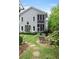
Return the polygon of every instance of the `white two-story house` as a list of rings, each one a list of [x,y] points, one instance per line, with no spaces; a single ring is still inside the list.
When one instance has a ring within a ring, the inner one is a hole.
[[[23,10],[25,11],[20,12],[19,17],[19,32],[25,32],[23,33],[29,32],[33,33],[34,32],[45,32],[43,31],[47,30],[47,22],[46,24],[47,13],[38,9],[33,7],[28,7],[30,8]]]

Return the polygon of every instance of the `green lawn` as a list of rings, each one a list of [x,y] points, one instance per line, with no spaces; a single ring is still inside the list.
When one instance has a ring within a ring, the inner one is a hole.
[[[46,59],[48,56],[48,59],[58,59],[58,55],[59,57],[58,53],[59,55],[59,49],[57,48],[52,47],[48,48],[42,46],[36,43],[37,39],[38,41],[39,34],[33,35],[21,34],[20,34],[23,38],[23,40],[36,45],[38,48],[39,46],[40,55],[40,59]],[[32,49],[28,49],[28,50],[24,52],[20,58],[21,59],[32,59]]]
[[[41,46],[39,46],[41,55],[40,56],[41,58],[39,59],[46,59],[48,56],[48,59],[58,59],[59,50],[58,46],[57,48],[52,47],[48,48]]]
[[[22,36],[24,41],[34,44],[36,44],[36,42],[38,39],[39,34],[34,35],[30,35],[29,33],[29,35],[25,34],[20,34],[20,36]]]
[[[32,53],[31,49],[24,51],[24,54],[23,52],[19,59],[31,59],[32,57]]]

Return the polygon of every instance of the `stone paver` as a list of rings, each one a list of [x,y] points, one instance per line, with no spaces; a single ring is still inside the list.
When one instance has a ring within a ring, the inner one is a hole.
[[[29,48],[31,48],[33,50],[32,53],[33,56],[32,59],[40,59],[40,52],[38,46],[37,48],[35,44],[30,44],[29,42]]]
[[[33,52],[33,59],[40,59],[40,52],[38,48],[36,49],[35,47],[35,50]]]

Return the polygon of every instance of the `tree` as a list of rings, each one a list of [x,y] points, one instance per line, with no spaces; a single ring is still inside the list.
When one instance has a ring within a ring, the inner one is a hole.
[[[49,29],[48,27],[49,31],[50,32],[51,32],[49,36],[50,38],[50,44],[52,45],[59,46],[59,6],[57,6],[59,5],[55,6],[51,9],[51,13],[49,17],[48,24]]]
[[[54,7],[53,7],[51,11],[51,13],[49,17],[48,24],[49,31],[51,31],[51,32],[59,30],[59,6],[58,5]]]

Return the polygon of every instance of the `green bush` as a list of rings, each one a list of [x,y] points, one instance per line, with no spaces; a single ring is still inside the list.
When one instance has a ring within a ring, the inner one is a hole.
[[[54,31],[59,30],[59,6],[57,6],[59,5],[55,6],[51,9],[51,13],[48,19],[48,27],[49,33],[53,32]]]
[[[59,40],[57,40],[56,45],[59,46]]]
[[[19,37],[19,44],[21,45],[23,41],[23,39],[20,35]]]

